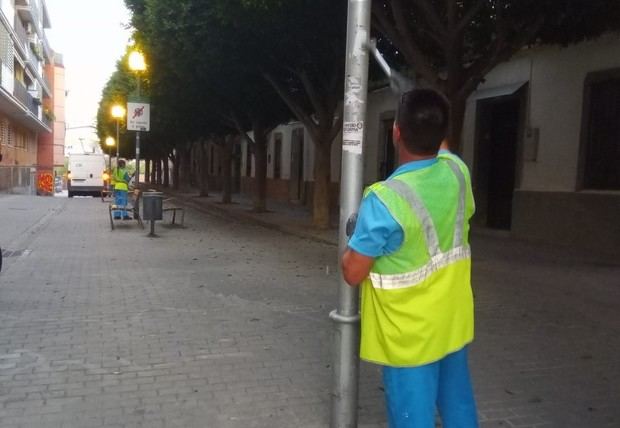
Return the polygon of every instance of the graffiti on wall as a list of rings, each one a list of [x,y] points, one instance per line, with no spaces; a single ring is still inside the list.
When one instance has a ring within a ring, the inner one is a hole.
[[[54,179],[53,174],[48,172],[38,174],[37,184],[37,188],[38,192],[43,193],[54,193]]]

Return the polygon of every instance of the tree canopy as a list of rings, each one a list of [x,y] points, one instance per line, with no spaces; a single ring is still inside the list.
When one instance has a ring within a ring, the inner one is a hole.
[[[324,0],[124,0],[131,12],[135,43],[146,53],[149,70],[145,83],[150,92],[152,108],[152,130],[149,134],[150,149],[172,157],[188,143],[235,133],[248,137],[248,131],[253,131],[250,143],[256,162],[257,194],[264,199],[266,136],[272,127],[293,117],[304,124],[315,147],[313,211],[316,225],[327,226],[329,218],[330,157],[332,144],[341,129],[345,50],[346,1]],[[466,100],[493,68],[527,46],[548,43],[565,45],[596,37],[605,32],[618,29],[620,22],[620,2],[604,0],[373,0],[373,29],[388,56],[405,66],[423,83],[444,93],[452,104],[451,142],[453,149],[459,150]],[[100,135],[111,134],[115,123],[107,115],[109,105],[133,90],[134,79],[122,60],[105,88],[100,108],[98,127]]]
[[[620,2],[604,0],[373,0],[373,23],[376,29],[386,36],[401,54],[406,64],[427,84],[443,92],[451,101],[454,119],[452,124],[451,141],[454,148],[459,148],[465,101],[494,67],[510,58],[523,47],[535,44],[569,44],[596,37],[607,31],[618,29],[620,25]]]

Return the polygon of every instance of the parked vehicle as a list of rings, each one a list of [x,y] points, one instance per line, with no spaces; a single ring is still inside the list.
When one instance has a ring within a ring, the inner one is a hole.
[[[85,195],[100,196],[105,184],[105,179],[104,175],[106,170],[105,158],[103,154],[73,154],[69,156],[68,169],[68,178],[67,182],[68,196],[72,197],[76,195]]]

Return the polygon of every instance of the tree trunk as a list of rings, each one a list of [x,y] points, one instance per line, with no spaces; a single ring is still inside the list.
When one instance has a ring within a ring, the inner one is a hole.
[[[181,148],[179,155],[180,160],[179,177],[179,184],[181,189],[187,189],[191,187],[191,149],[186,146]]]
[[[315,146],[314,177],[313,200],[313,223],[315,227],[323,229],[329,228],[330,224],[330,183],[331,161],[331,141],[326,141],[328,138],[324,133]]]
[[[169,160],[168,155],[164,156],[162,160],[163,165],[163,186],[167,188],[170,186],[170,177],[169,164]]]
[[[173,188],[177,191],[180,187],[180,157],[179,153],[176,153],[173,160],[172,170],[172,174]]]
[[[208,147],[209,143],[207,141],[203,141],[199,146],[200,152],[200,164],[199,173],[200,181],[200,190],[199,197],[205,197],[209,196],[209,170]]]
[[[150,160],[149,158],[145,158],[145,169],[144,173],[145,183],[150,183],[151,171],[151,165]]]
[[[222,198],[221,202],[224,204],[230,204],[232,200],[231,196],[232,186],[231,165],[232,155],[233,140],[231,136],[226,136],[223,145],[220,146],[221,150],[222,180]]]
[[[461,143],[462,134],[464,123],[464,118],[466,110],[467,98],[457,94],[448,97],[451,105],[449,138],[448,138],[450,150],[460,155],[462,150]]]
[[[157,185],[162,185],[162,160],[158,157],[155,162],[157,162],[155,164],[156,176],[155,181]]]
[[[266,136],[266,131],[259,120],[255,120],[252,125],[253,129],[255,164],[254,192],[253,197],[253,210],[259,213],[266,212],[267,175],[267,154],[268,142]]]

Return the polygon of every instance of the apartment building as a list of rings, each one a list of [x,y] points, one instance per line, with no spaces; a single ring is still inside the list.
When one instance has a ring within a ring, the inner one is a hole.
[[[37,191],[37,183],[40,182],[44,194],[49,188],[49,172],[53,170],[55,164],[63,161],[54,156],[54,89],[50,79],[55,73],[56,66],[55,55],[47,41],[45,30],[50,27],[50,20],[45,0],[0,0],[0,191],[9,191],[19,193],[33,193]],[[49,141],[53,150],[39,150],[39,143],[45,146]]]

